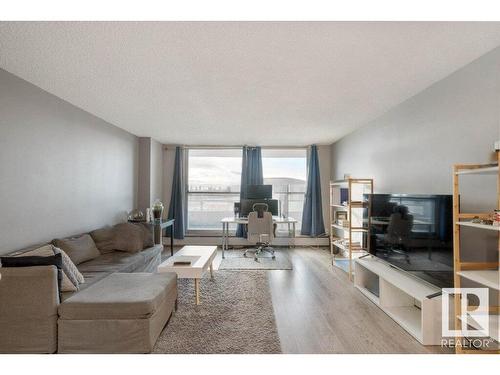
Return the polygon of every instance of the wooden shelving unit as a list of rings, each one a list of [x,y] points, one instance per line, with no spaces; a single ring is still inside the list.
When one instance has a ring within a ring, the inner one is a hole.
[[[364,201],[363,194],[373,194],[373,179],[359,178],[349,178],[344,180],[330,182],[330,246],[332,258],[332,264],[337,266],[347,272],[351,281],[353,280],[353,258],[369,253],[369,239],[371,208],[371,199]],[[338,212],[346,212],[347,226],[341,225],[336,222]],[[347,189],[347,198],[343,205],[341,189]],[[365,224],[363,221],[363,210],[368,209],[368,220]],[[340,266],[341,261],[348,264],[347,268]],[[359,246],[354,246],[354,243],[359,243]],[[362,238],[365,234],[365,240]],[[343,255],[337,255],[337,252]]]
[[[474,217],[487,218],[491,213],[464,213],[460,211],[459,197],[460,191],[459,186],[460,176],[469,175],[479,176],[484,175],[497,175],[497,209],[500,209],[500,152],[497,151],[497,163],[469,165],[459,164],[453,167],[453,209],[454,231],[454,288],[460,288],[464,278],[498,293],[500,288],[499,262],[463,262],[461,255],[461,230],[464,226],[483,231],[496,231],[498,235],[498,252],[500,257],[500,227],[470,222]],[[483,354],[488,353],[499,354],[498,344],[499,336],[499,306],[489,306],[490,337],[497,342],[497,347],[489,350],[464,349],[462,344],[455,346],[456,353],[465,354]],[[461,331],[462,316],[461,311],[461,296],[456,294],[454,299],[455,315],[455,330]],[[467,325],[478,330],[478,322],[473,318],[482,312],[467,311]],[[461,336],[454,338],[459,342],[463,343],[469,338]]]

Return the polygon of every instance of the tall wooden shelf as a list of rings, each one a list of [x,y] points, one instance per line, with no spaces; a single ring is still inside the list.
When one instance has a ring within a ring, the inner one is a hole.
[[[364,194],[373,194],[373,179],[361,178],[350,178],[343,180],[330,182],[330,247],[333,265],[338,265],[338,262],[348,262],[348,268],[339,267],[347,272],[351,281],[353,280],[353,260],[354,258],[368,253],[370,244],[369,238],[371,210],[371,199],[364,201]],[[337,214],[340,211],[346,212],[348,224],[347,226],[336,224]],[[345,205],[341,200],[341,189],[347,189],[347,198]],[[363,210],[368,210],[368,221],[363,223]],[[358,242],[360,246],[353,247],[354,240]],[[338,253],[342,254],[342,256],[336,254]],[[347,239],[347,246],[345,242]]]
[[[453,210],[454,232],[454,284],[455,288],[460,288],[464,279],[468,280],[487,288],[491,291],[499,292],[500,283],[499,274],[499,262],[466,262],[462,261],[461,252],[461,231],[463,227],[468,227],[483,231],[496,231],[498,234],[498,256],[500,256],[500,227],[477,223],[472,223],[471,219],[475,217],[487,218],[491,213],[464,213],[460,211],[460,190],[459,188],[460,176],[468,175],[472,176],[491,175],[497,175],[497,209],[500,209],[500,152],[497,151],[497,163],[491,164],[482,164],[470,165],[458,164],[453,167]],[[488,353],[499,354],[498,344],[499,334],[499,306],[489,306],[490,322],[490,337],[496,341],[497,347],[489,350],[464,349],[462,344],[455,346],[456,353],[465,354],[483,354]],[[461,297],[457,294],[454,299],[455,315],[455,330],[461,331]],[[468,314],[467,325],[476,329],[477,322]],[[454,338],[459,342],[464,343],[468,338],[461,336]]]

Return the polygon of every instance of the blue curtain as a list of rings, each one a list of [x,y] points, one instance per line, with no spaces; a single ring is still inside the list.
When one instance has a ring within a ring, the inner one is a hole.
[[[242,163],[241,185],[240,190],[240,199],[247,199],[247,189],[248,185],[256,185],[263,184],[263,179],[262,158],[261,147],[253,147],[243,146]],[[245,227],[242,225],[238,225],[236,233],[236,237],[246,237]]]
[[[184,161],[183,163],[184,153],[181,147],[177,146],[175,154],[175,162],[170,204],[168,214],[168,219],[175,219],[174,228],[174,239],[183,239],[185,234],[185,220],[184,197],[184,170],[183,172]]]
[[[321,184],[318,154],[316,145],[311,146],[307,175],[307,185],[303,209],[301,235],[317,236],[325,233],[322,209]]]

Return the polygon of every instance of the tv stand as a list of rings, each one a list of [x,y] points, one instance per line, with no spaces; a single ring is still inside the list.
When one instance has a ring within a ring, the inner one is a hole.
[[[355,287],[388,315],[418,341],[424,345],[441,345],[441,289],[392,266],[384,261],[373,256],[369,255],[355,260],[355,278],[354,283]]]

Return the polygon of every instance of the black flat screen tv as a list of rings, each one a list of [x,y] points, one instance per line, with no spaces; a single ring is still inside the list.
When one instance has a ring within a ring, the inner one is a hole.
[[[453,287],[453,234],[452,211],[452,195],[420,195],[398,194],[374,194],[365,196],[365,199],[371,199],[370,236],[370,253],[395,267],[410,273],[438,287]],[[364,209],[364,223],[368,222],[368,209]]]

